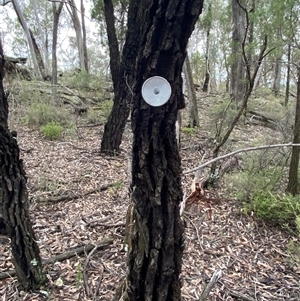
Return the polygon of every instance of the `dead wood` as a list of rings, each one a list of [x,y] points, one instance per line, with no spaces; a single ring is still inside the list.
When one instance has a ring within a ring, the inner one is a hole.
[[[199,169],[203,168],[212,164],[213,163],[221,160],[235,155],[239,153],[251,151],[266,149],[274,148],[283,147],[300,146],[300,144],[299,144],[288,143],[284,144],[267,145],[255,147],[250,147],[242,149],[237,150],[232,152],[215,158],[209,161],[194,168],[183,171],[183,174],[188,174],[196,171]]]
[[[113,187],[119,184],[119,182],[116,182],[94,188],[82,194],[78,193],[71,192],[71,193],[65,195],[50,197],[46,199],[44,198],[39,198],[38,197],[37,202],[44,203],[51,203],[51,204],[63,201],[70,201],[87,196],[93,193],[100,192],[104,191],[111,187]]]
[[[48,259],[43,260],[43,265],[50,264],[52,264],[58,261],[61,261],[72,258],[72,257],[80,255],[84,253],[89,252],[96,248],[97,249],[102,249],[113,243],[113,239],[109,238],[105,238],[93,244],[89,244],[72,249],[74,250],[65,251],[67,252],[52,257]],[[16,273],[14,269],[6,272],[0,272],[0,280],[11,277],[15,276]]]
[[[207,298],[210,292],[217,282],[221,276],[222,275],[222,271],[220,270],[216,271],[215,271],[206,287],[205,288],[199,299],[199,301],[205,301]]]
[[[257,112],[249,110],[246,117],[248,122],[253,125],[265,126],[274,130],[282,130],[282,126],[279,121],[276,120],[270,117],[269,117]]]

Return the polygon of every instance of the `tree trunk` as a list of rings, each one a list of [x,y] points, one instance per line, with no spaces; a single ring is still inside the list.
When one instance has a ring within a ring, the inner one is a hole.
[[[57,96],[57,81],[58,83],[57,76],[57,39],[59,18],[64,4],[64,2],[60,2],[58,7],[57,9],[56,2],[52,2],[53,14],[53,31],[52,52],[52,92],[53,98],[56,102]]]
[[[76,5],[74,0],[69,0],[69,4],[70,8],[69,12],[73,22],[74,29],[75,29],[77,45],[79,58],[79,67],[82,71],[86,71],[87,73],[85,62],[84,55],[83,38],[81,28],[80,20],[78,16],[77,9]]]
[[[209,3],[208,8],[208,13],[209,17],[208,18],[208,22],[206,32],[206,41],[205,60],[205,78],[202,90],[204,92],[208,92],[209,94],[210,76],[210,67],[209,63],[210,49],[210,33],[212,20],[211,9],[211,3]]]
[[[295,196],[298,192],[298,178],[299,156],[299,147],[294,146],[292,149],[292,153],[289,171],[289,179],[286,191],[291,194]],[[293,143],[298,144],[300,143],[300,66],[297,66],[297,74],[298,72],[297,79],[297,93],[296,108],[295,115],[294,136]]]
[[[232,0],[232,19],[233,23],[232,36],[232,54],[233,62],[231,68],[231,97],[238,107],[238,105],[243,98],[243,96],[245,89],[245,83],[244,85],[245,77],[245,73],[244,64],[241,52],[242,52],[241,46],[242,42],[245,37],[245,18],[244,13],[240,7],[239,2],[245,3],[241,0],[241,1],[236,0]]]
[[[0,225],[4,226],[5,232],[11,239],[12,259],[19,282],[25,290],[38,290],[46,281],[46,277],[42,269],[42,265],[39,250],[30,220],[28,198],[26,184],[26,176],[23,167],[22,162],[19,158],[19,150],[16,139],[9,131],[7,124],[7,113],[8,107],[7,100],[4,94],[2,85],[3,67],[4,64],[2,46],[0,48],[2,58],[0,68],[1,79],[0,88],[0,93],[1,97],[0,102],[0,114],[1,118],[0,129],[0,164],[1,168],[0,177]]]
[[[282,57],[281,56],[276,58],[274,74],[273,90],[275,97],[278,97],[280,95],[280,91],[281,75],[281,65],[282,65],[281,61]]]
[[[289,101],[290,85],[290,76],[291,56],[291,46],[292,45],[288,44],[287,62],[287,70],[286,81],[285,98],[285,106],[287,106]]]
[[[192,127],[199,127],[200,125],[198,113],[197,101],[196,96],[195,90],[190,63],[188,55],[186,55],[185,63],[184,64],[184,68],[183,66],[185,76],[187,89],[189,100],[188,106],[189,126]]]
[[[101,143],[101,152],[113,155],[120,152],[120,146],[127,119],[129,115],[133,97],[133,90],[132,80],[134,76],[136,60],[140,41],[140,27],[136,26],[136,22],[139,4],[138,1],[136,4],[129,7],[128,16],[128,27],[126,37],[126,41],[123,49],[121,65],[119,69],[119,75],[116,77],[118,82],[114,83],[116,87],[113,107],[106,123]]]
[[[112,0],[104,0],[104,10],[106,25],[107,35],[109,44],[110,60],[110,66],[111,74],[115,93],[118,89],[119,85],[119,79],[120,73],[119,75],[120,67],[120,56],[118,40],[117,38],[115,26],[114,8],[113,5]]]
[[[47,46],[46,43],[45,35],[41,26],[41,23],[39,18],[37,9],[36,0],[34,0],[32,1],[34,14],[35,15],[35,19],[37,24],[38,30],[41,40],[41,47],[43,55],[44,56],[40,56],[43,58],[42,63],[43,61],[44,71],[43,69],[44,75],[49,75],[49,67],[48,63],[49,63]]]
[[[84,2],[85,1],[81,0],[81,20],[82,30],[83,48],[83,53],[85,69],[88,74],[89,72],[88,60],[87,45],[87,37],[86,33],[85,18],[85,11]]]
[[[13,6],[18,18],[21,25],[24,30],[27,40],[29,46],[30,52],[34,67],[35,73],[36,76],[40,78],[42,77],[41,75],[41,71],[39,67],[39,64],[36,56],[35,47],[32,40],[32,35],[29,30],[21,9],[17,0],[12,0],[12,2]]]
[[[128,245],[128,272],[122,290],[116,294],[115,300],[139,301],[144,300],[150,301],[181,300],[180,277],[183,247],[183,225],[179,213],[179,204],[182,200],[183,196],[181,184],[181,162],[176,140],[175,125],[178,110],[184,106],[181,72],[185,57],[185,51],[189,37],[201,11],[203,4],[203,0],[164,0],[158,1],[138,1],[138,8],[137,17],[128,21],[140,24],[139,49],[136,60],[133,95],[132,127],[134,136],[132,162],[132,191],[131,206],[128,212],[127,228],[129,232],[127,239]],[[168,80],[172,89],[171,97],[165,105],[158,107],[152,107],[143,100],[141,94],[142,86],[145,80],[156,75],[161,76]],[[131,0],[130,6],[136,6],[137,1]]]

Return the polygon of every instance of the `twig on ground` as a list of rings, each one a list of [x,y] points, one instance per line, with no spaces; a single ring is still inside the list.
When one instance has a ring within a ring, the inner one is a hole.
[[[62,254],[60,254],[45,260],[43,260],[43,265],[50,264],[52,264],[58,261],[61,261],[74,257],[74,256],[83,254],[84,252],[88,252],[92,250],[97,246],[97,248],[101,248],[101,249],[113,243],[113,239],[109,238],[105,238],[100,241],[99,241],[94,244],[90,244],[78,247],[72,250],[66,252]],[[0,272],[0,280],[11,277],[15,276],[16,273],[14,269],[6,272]]]
[[[87,256],[84,264],[83,271],[83,281],[85,289],[85,291],[88,297],[90,297],[90,293],[88,283],[87,271],[87,267],[91,257],[95,252],[98,248],[98,247],[96,244],[93,249],[91,251]]]
[[[113,187],[119,184],[121,182],[115,182],[113,183],[112,183],[95,188],[92,189],[82,194],[78,194],[72,193],[66,195],[50,197],[51,198],[39,198],[38,197],[37,202],[44,203],[55,203],[63,201],[69,201],[83,197],[84,197],[93,193],[97,192],[101,192],[106,190],[111,187]]]
[[[215,271],[211,278],[209,282],[202,293],[199,299],[199,301],[205,301],[207,298],[210,292],[221,276],[222,275],[222,271],[220,270],[216,271]]]

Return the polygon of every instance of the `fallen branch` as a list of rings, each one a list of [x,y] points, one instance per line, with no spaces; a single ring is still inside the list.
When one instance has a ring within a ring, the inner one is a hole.
[[[199,301],[205,301],[207,298],[210,292],[214,286],[220,278],[222,274],[222,271],[220,270],[216,271],[215,271],[209,282],[205,288],[199,299]]]
[[[232,152],[215,158],[205,163],[200,165],[197,167],[184,171],[183,170],[183,174],[188,174],[197,171],[197,170],[210,165],[215,162],[219,161],[228,157],[235,155],[239,153],[245,152],[258,150],[275,148],[280,147],[300,146],[300,144],[286,143],[288,144],[282,144],[268,145],[255,147],[251,147],[238,150]]]
[[[75,256],[80,255],[86,252],[89,252],[95,248],[100,249],[101,249],[113,243],[113,239],[109,238],[105,238],[100,241],[99,241],[94,244],[90,244],[78,247],[72,250],[66,252],[62,254],[57,255],[48,259],[46,259],[42,261],[43,265],[48,264],[52,264],[58,261],[62,261],[71,258]],[[14,269],[9,271],[0,273],[0,280],[11,277],[15,276],[16,273]]]
[[[39,198],[38,197],[37,202],[44,203],[49,203],[47,202],[55,203],[63,201],[69,201],[84,197],[93,193],[97,192],[101,192],[106,190],[111,187],[117,186],[121,182],[115,182],[113,183],[112,183],[95,188],[92,189],[82,194],[77,194],[72,192],[72,193],[60,196],[56,196],[45,199],[46,198]]]
[[[231,296],[236,297],[242,300],[247,301],[256,301],[257,299],[252,298],[247,295],[243,294],[240,293],[232,290],[228,290],[228,292]]]

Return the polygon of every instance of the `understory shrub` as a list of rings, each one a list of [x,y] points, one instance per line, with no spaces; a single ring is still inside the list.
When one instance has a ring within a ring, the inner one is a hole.
[[[265,191],[256,191],[252,198],[250,202],[244,203],[244,212],[248,213],[251,212],[256,216],[264,221],[284,227],[288,227],[294,229],[299,228],[300,210],[300,196],[282,195],[275,195],[268,191],[264,190]]]
[[[63,127],[59,124],[54,122],[49,122],[51,123],[48,123],[44,126],[41,127],[41,130],[45,138],[53,140],[59,139],[61,136],[63,131]]]
[[[58,107],[51,104],[41,103],[36,104],[36,103],[30,106],[27,111],[26,116],[26,120],[28,125],[31,126],[43,126],[48,124],[52,122],[57,123],[64,125],[66,125],[71,122],[70,121],[69,113],[63,108],[58,108]]]

